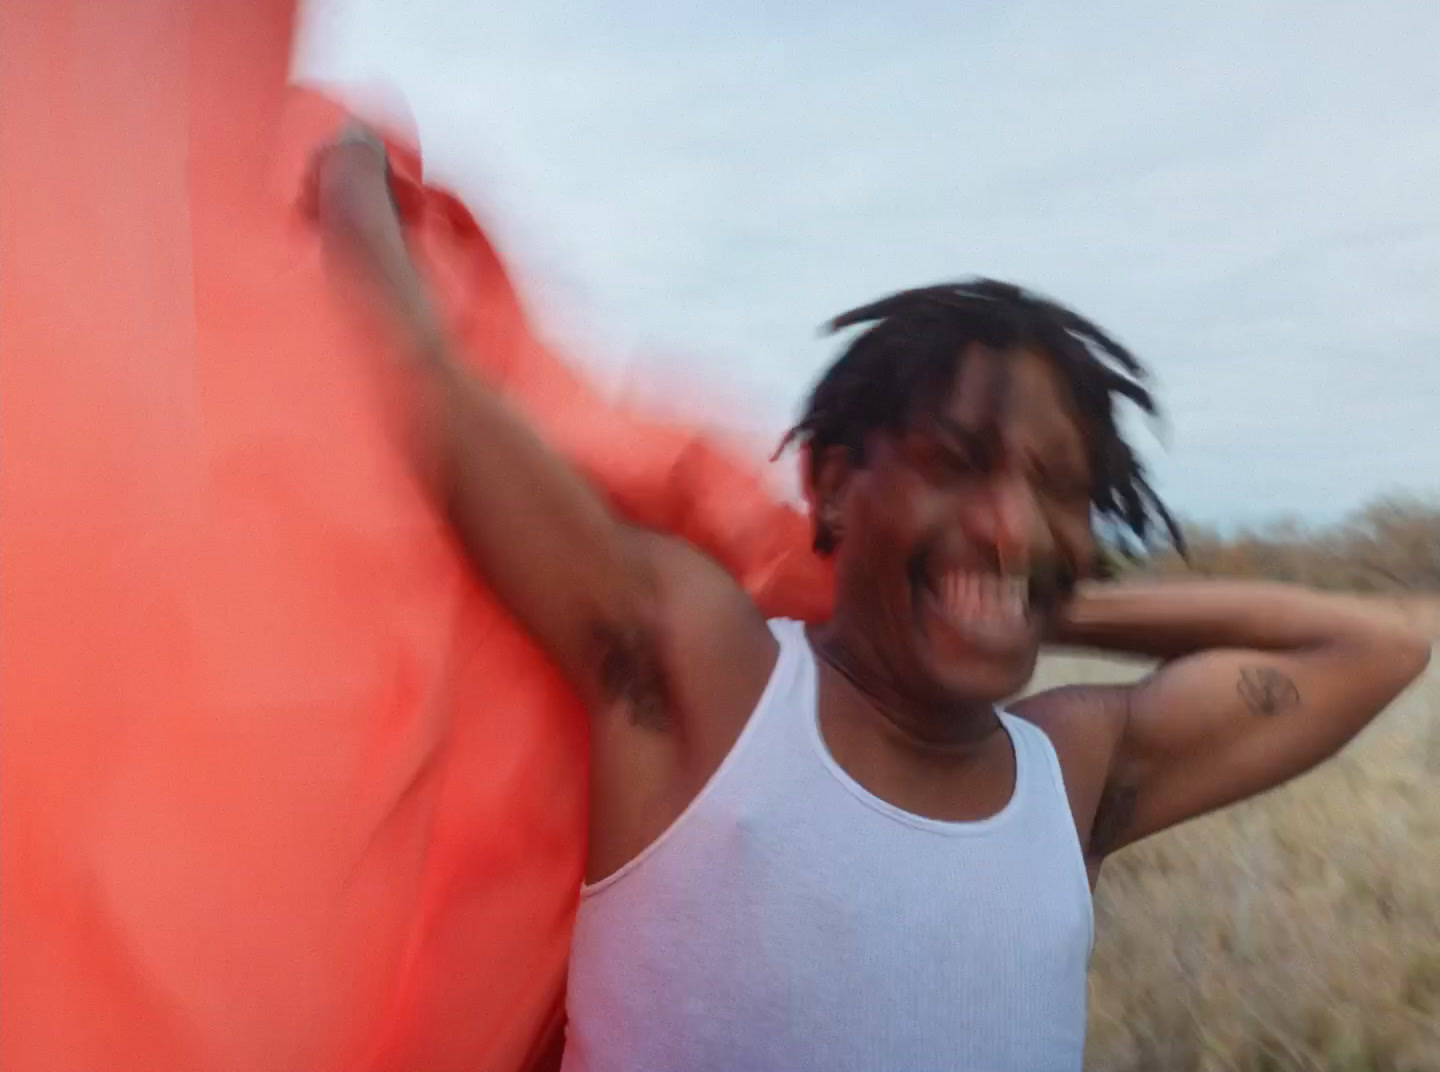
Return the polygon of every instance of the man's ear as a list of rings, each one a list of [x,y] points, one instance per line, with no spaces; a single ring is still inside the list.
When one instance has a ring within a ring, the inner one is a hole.
[[[853,450],[840,444],[827,447],[815,466],[810,495],[815,528],[815,550],[822,554],[828,554],[837,549],[844,535],[844,499],[856,467]]]

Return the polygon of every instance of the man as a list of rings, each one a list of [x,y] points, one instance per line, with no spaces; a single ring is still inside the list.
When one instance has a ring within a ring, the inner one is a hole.
[[[839,318],[836,327],[870,324],[821,380],[791,437],[806,450],[817,549],[836,559],[836,613],[822,628],[765,620],[728,575],[696,550],[621,521],[488,387],[461,369],[408,254],[388,193],[384,154],[357,140],[331,149],[318,165],[322,226],[379,297],[412,360],[434,486],[477,570],[567,675],[593,712],[593,784],[588,881],[579,906],[568,998],[567,1069],[848,1068],[1078,1069],[1082,1058],[1093,883],[1106,856],[1133,841],[1284,782],[1337,751],[1425,667],[1429,643],[1356,602],[1268,584],[1079,587],[1097,553],[1092,517],[1139,540],[1168,518],[1116,427],[1115,398],[1151,406],[1133,357],[1092,325],[1064,308],[1003,284],[984,282],[906,292]],[[1054,689],[1001,709],[1030,679],[1042,640],[1161,658],[1161,668],[1137,685]]]

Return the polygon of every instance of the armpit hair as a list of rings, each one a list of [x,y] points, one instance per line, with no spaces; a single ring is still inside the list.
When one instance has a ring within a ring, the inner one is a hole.
[[[636,624],[625,625],[607,622],[598,624],[592,630],[599,657],[599,684],[602,703],[624,705],[628,715],[637,725],[654,729],[667,728],[669,721],[668,693],[662,668],[659,639],[652,628]]]
[[[1133,822],[1137,796],[1137,789],[1123,778],[1112,775],[1101,794],[1092,823],[1088,850],[1092,859],[1104,859],[1124,842]],[[1123,706],[1123,725],[1128,726],[1132,713],[1135,693],[1148,685],[1148,677],[1135,685],[1095,688],[1092,701],[1113,711],[1116,705]]]
[[[1133,787],[1121,782],[1112,782],[1104,789],[1092,823],[1089,850],[1091,858],[1101,859],[1113,852],[1123,841],[1133,820],[1137,794]]]

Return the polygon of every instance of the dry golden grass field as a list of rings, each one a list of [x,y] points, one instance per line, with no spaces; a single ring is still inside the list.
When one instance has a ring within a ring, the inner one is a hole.
[[[1323,1072],[1440,1072],[1440,668],[1438,655],[1427,675],[1338,757],[1278,791],[1144,842],[1107,862],[1095,899],[1097,940],[1091,972],[1091,1028],[1087,1067],[1092,1072],[1178,1072],[1316,1070]],[[1121,680],[1136,671],[1122,664],[1069,658],[1049,660],[1039,682]],[[1440,604],[1409,607],[1440,634]]]

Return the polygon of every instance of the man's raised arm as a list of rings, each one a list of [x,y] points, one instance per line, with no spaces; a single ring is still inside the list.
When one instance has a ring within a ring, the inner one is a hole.
[[[659,599],[654,566],[644,537],[611,514],[597,494],[486,384],[462,367],[424,283],[412,261],[391,196],[384,149],[366,137],[350,137],[327,149],[317,161],[315,178],[318,213],[325,240],[361,278],[404,350],[421,407],[429,469],[437,483],[436,489],[467,552],[496,594],[592,704],[662,702],[657,650]]]
[[[1118,743],[1089,845],[1092,860],[1157,831],[1276,786],[1335,754],[1422,672],[1430,657],[1430,641],[1386,612],[1359,600],[1275,584],[1201,582],[1103,587],[1077,597],[1058,638],[1065,644],[1160,658],[1164,664],[1141,683],[1107,690],[1118,721]]]

